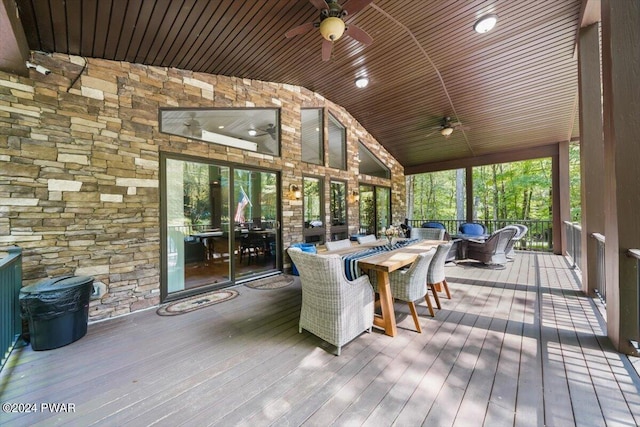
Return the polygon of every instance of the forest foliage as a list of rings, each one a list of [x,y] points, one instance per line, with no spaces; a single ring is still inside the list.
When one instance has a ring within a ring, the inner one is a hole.
[[[551,206],[552,176],[551,177],[552,163],[551,158],[542,158],[508,163],[481,166],[472,168],[474,192],[474,219],[481,220],[550,220],[552,216]],[[464,171],[448,170],[448,171],[420,174],[407,177],[408,205],[408,219],[464,219],[465,209]],[[580,161],[579,146],[571,143],[569,156],[570,162],[570,200],[572,221],[580,221]],[[456,173],[461,174],[456,181]]]

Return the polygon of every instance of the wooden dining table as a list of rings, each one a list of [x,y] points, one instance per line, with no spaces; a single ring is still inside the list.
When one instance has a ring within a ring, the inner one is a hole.
[[[370,256],[358,260],[359,267],[364,270],[377,275],[378,292],[380,296],[381,315],[376,314],[374,317],[374,325],[383,329],[386,335],[393,337],[397,335],[397,330],[393,300],[389,282],[389,273],[413,263],[420,253],[424,253],[439,245],[448,242],[439,240],[422,240],[413,244],[398,249],[387,251],[382,251]],[[364,245],[332,251],[327,251],[318,254],[325,255],[333,254],[346,255],[365,249]]]

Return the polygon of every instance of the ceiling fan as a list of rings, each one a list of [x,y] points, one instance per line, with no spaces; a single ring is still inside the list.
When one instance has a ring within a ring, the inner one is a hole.
[[[195,113],[191,113],[190,116],[191,118],[183,124],[186,128],[187,129],[187,133],[194,137],[198,138],[202,137],[202,128],[200,122],[196,119],[195,118]]]
[[[309,0],[311,4],[320,11],[320,20],[316,22],[309,22],[293,28],[286,33],[284,37],[289,38],[306,33],[315,28],[319,28],[321,34],[324,39],[322,46],[322,60],[327,61],[330,59],[333,43],[339,39],[343,34],[349,36],[357,41],[366,45],[372,43],[373,39],[363,30],[352,24],[346,25],[343,19],[347,16],[353,16],[370,4],[374,0],[347,0],[342,6],[335,0]]]
[[[272,140],[276,140],[276,132],[277,130],[273,123],[269,123],[267,127],[264,129],[250,129],[249,131],[249,135],[253,137],[256,137],[268,135],[270,136]],[[264,132],[262,133],[258,133],[258,131]]]
[[[433,131],[426,135],[428,137],[432,135],[438,131],[443,137],[447,138],[452,134],[454,130],[469,130],[470,128],[462,125],[462,123],[458,121],[452,122],[450,116],[445,116],[440,120],[440,125],[430,128]]]

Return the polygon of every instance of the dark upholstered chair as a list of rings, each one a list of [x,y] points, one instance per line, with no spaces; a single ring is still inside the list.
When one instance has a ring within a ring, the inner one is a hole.
[[[475,222],[469,223],[464,223],[459,226],[459,233],[466,235],[473,236],[480,236],[486,233],[486,228],[483,224]]]
[[[188,236],[184,238],[185,263],[204,262],[205,258],[206,249],[202,241],[192,237]]]
[[[504,266],[507,262],[505,250],[507,246],[518,230],[516,227],[508,226],[496,231],[484,241],[475,240],[469,239],[467,243],[467,258],[477,260],[489,265],[493,265]]]

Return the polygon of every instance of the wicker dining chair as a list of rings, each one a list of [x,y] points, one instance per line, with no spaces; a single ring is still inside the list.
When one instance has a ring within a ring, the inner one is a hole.
[[[448,255],[454,242],[450,240],[450,242],[439,245],[431,262],[427,274],[427,285],[433,294],[438,309],[441,309],[441,305],[438,294],[438,285],[445,289],[444,290],[449,300],[451,296],[445,274],[445,265],[447,261]]]
[[[302,251],[298,248],[289,248],[287,252],[295,264],[299,272],[302,290],[302,302],[299,325],[299,333],[304,329],[333,345],[337,347],[336,355],[340,355],[342,347],[365,331],[371,331],[374,315],[374,294],[368,276],[364,275],[352,281],[346,280],[342,260],[339,255],[328,255],[322,256]]]
[[[357,241],[359,244],[370,243],[375,242],[377,239],[375,235],[373,234],[368,234],[370,235],[359,236],[357,237]]]
[[[415,305],[415,301],[424,298],[427,305],[432,316],[434,315],[433,308],[430,298],[427,291],[427,273],[431,262],[436,252],[435,247],[428,251],[420,254],[408,269],[401,269],[389,273],[389,279],[392,298],[402,301],[407,302],[416,327],[417,332],[422,333],[419,322]],[[378,288],[377,279],[371,279],[375,292],[378,292]]]
[[[327,251],[349,248],[352,246],[350,239],[341,239],[343,240],[331,241],[327,241],[325,244]]]
[[[445,229],[433,228],[412,228],[412,238],[430,240],[444,240],[445,234]]]

